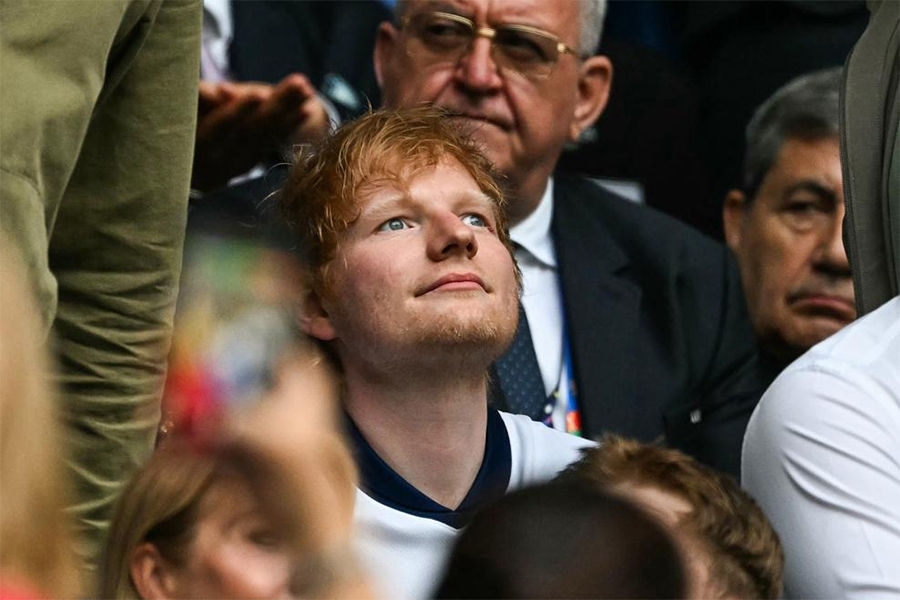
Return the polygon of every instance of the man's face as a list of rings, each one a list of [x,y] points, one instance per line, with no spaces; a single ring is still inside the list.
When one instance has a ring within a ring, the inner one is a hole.
[[[338,238],[338,252],[331,265],[329,289],[321,300],[322,316],[306,322],[307,333],[326,341],[332,340],[345,370],[357,365],[372,365],[392,360],[400,367],[413,361],[445,361],[450,355],[486,366],[501,353],[510,342],[516,327],[518,290],[515,267],[508,248],[498,239],[492,200],[483,194],[470,174],[456,161],[445,160],[432,167],[403,176],[405,187],[390,181],[374,182],[359,198],[360,217]]]
[[[542,78],[528,77],[498,66],[492,56],[491,41],[485,37],[476,37],[469,51],[454,61],[436,62],[415,51],[415,39],[408,26],[400,30],[386,23],[381,26],[376,45],[376,66],[386,106],[397,108],[431,102],[456,114],[458,121],[472,131],[497,169],[508,178],[514,192],[509,213],[514,224],[529,213],[536,205],[565,143],[576,139],[581,130],[593,123],[605,104],[610,73],[609,61],[602,57],[594,57],[584,62],[570,53],[560,54],[550,74]],[[442,11],[466,17],[474,22],[476,27],[496,27],[503,24],[527,25],[550,33],[577,51],[581,3],[564,0],[411,0],[403,17],[407,18],[433,11]]]
[[[824,138],[810,141],[791,138],[783,144],[775,162],[765,177],[754,200],[749,204],[740,192],[732,191],[726,201],[724,216],[727,244],[736,252],[750,312],[757,334],[764,346],[777,357],[789,361],[855,319],[854,296],[848,261],[841,238],[844,203],[838,139]]]

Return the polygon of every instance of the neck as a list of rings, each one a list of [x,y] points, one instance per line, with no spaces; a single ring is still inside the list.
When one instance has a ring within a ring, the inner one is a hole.
[[[515,226],[524,220],[534,212],[540,204],[543,195],[549,183],[549,178],[533,177],[525,180],[519,185],[509,184],[507,192],[507,210],[509,226]]]
[[[346,375],[345,409],[376,453],[396,472],[417,489],[443,506],[454,509],[462,502],[472,485],[483,461],[487,422],[486,377],[482,372],[468,376],[446,369],[439,373],[417,373],[414,381],[372,377],[348,368]]]

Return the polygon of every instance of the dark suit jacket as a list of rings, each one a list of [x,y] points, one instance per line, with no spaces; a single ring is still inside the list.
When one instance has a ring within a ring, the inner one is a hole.
[[[552,231],[556,246],[584,435],[595,438],[608,431],[647,441],[663,436],[669,444],[690,454],[707,464],[738,476],[743,432],[764,385],[758,371],[754,338],[744,303],[738,273],[726,248],[673,219],[648,208],[625,201],[584,178],[557,175]]]
[[[380,94],[375,77],[372,56],[377,27],[381,21],[391,19],[391,11],[379,0],[239,0],[231,2],[234,24],[234,35],[229,58],[236,79],[275,83],[291,73],[298,72],[305,74],[321,93],[326,94],[344,118],[352,118],[364,111],[368,102],[377,107],[380,103]],[[328,75],[339,75],[349,86],[346,92],[356,94],[352,101],[362,105],[346,114],[340,98],[329,93]]]

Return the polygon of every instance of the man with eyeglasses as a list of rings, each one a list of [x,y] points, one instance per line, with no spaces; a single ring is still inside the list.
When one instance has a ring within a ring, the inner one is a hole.
[[[504,179],[509,197],[510,233],[524,278],[523,317],[510,351],[495,363],[491,402],[502,409],[524,414],[560,429],[594,438],[608,431],[647,441],[663,436],[669,444],[716,468],[738,475],[742,434],[762,387],[756,369],[754,341],[734,264],[726,249],[672,219],[622,200],[586,179],[553,174],[564,145],[573,141],[600,116],[610,91],[612,66],[606,57],[596,55],[605,7],[604,0],[399,0],[394,22],[381,24],[375,43],[375,68],[387,107],[406,107],[429,101],[443,108],[482,145]]]

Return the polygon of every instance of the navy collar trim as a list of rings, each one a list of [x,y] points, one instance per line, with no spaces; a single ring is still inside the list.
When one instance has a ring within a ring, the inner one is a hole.
[[[485,451],[482,464],[470,490],[458,508],[454,511],[436,502],[418,490],[393,470],[371,447],[350,417],[345,413],[346,431],[360,471],[360,486],[363,491],[381,504],[412,515],[439,521],[457,529],[462,528],[470,522],[476,510],[503,496],[508,488],[511,472],[511,448],[508,432],[498,410],[488,408]]]

